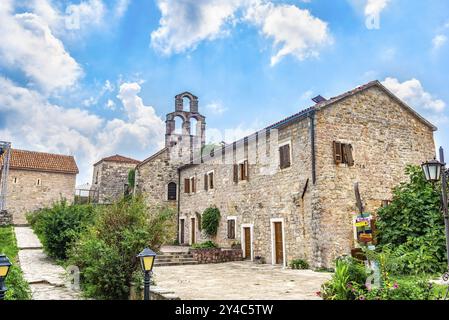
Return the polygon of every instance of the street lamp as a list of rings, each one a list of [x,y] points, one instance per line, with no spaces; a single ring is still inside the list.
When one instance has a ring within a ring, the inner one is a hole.
[[[2,254],[1,256],[0,254],[0,300],[4,300],[5,294],[7,290],[6,286],[5,285],[5,280],[9,272],[11,265],[11,263],[7,256]]]
[[[433,182],[437,182],[441,180],[442,184],[442,209],[444,218],[446,235],[446,245],[448,264],[448,271],[443,275],[443,279],[448,280],[449,278],[449,221],[448,202],[447,187],[448,189],[447,177],[448,173],[446,170],[446,165],[444,161],[444,151],[442,147],[440,147],[439,152],[440,157],[440,161],[432,160],[422,164],[422,167],[427,181]],[[447,298],[449,291],[449,287],[445,297]]]
[[[142,270],[144,273],[144,300],[150,300],[150,282],[152,270],[154,265],[154,261],[156,257],[156,253],[151,250],[152,249],[146,248],[137,256],[140,260]]]

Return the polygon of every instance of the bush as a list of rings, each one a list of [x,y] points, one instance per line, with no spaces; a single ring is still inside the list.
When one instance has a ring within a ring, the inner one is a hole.
[[[43,209],[27,215],[27,219],[40,239],[44,248],[48,255],[54,258],[63,260],[67,259],[67,250],[78,238],[83,231],[85,231],[88,226],[93,224],[95,214],[92,205],[70,205],[64,200],[56,203],[51,207]]]
[[[208,236],[215,236],[217,233],[218,228],[221,216],[220,213],[219,209],[215,207],[208,207],[204,212],[202,216],[202,228]]]
[[[196,243],[192,245],[192,248],[195,249],[203,249],[214,248],[218,248],[218,245],[212,241],[205,241],[207,242],[200,243]]]
[[[149,212],[144,202],[139,196],[128,200],[124,199],[110,206],[100,208],[94,225],[85,232],[69,252],[69,263],[79,267],[82,288],[87,296],[98,299],[128,299],[130,292],[130,287],[140,269],[139,261],[136,257],[138,253],[146,247],[150,247],[154,251],[159,250],[161,245],[172,241],[176,230],[176,225],[174,221],[174,211],[167,209],[162,209]]]
[[[377,213],[378,217],[377,226],[377,237],[380,247],[391,245],[391,250],[407,253],[398,272],[405,274],[436,273],[444,272],[447,266],[444,222],[440,207],[440,198],[439,189],[427,182],[420,167],[414,166],[409,166],[406,171],[410,178],[409,182],[403,183],[394,189],[392,202],[389,206],[379,209]]]
[[[290,265],[292,269],[298,269],[302,270],[309,269],[309,265],[308,262],[302,259],[296,259],[291,261]]]
[[[17,259],[18,249],[16,244],[16,240],[14,235],[14,231],[12,227],[0,227],[0,253],[5,254],[10,260],[12,264],[8,275],[6,279],[6,285],[8,289],[5,296],[5,300],[27,300],[31,299],[31,292],[29,286],[27,282],[24,278]]]

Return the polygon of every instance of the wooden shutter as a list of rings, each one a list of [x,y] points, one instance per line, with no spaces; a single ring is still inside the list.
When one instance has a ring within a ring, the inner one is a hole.
[[[280,162],[280,168],[283,169],[284,167],[284,161],[285,163],[284,157],[283,146],[279,148]]]
[[[208,188],[208,176],[206,173],[204,176],[204,188],[207,192]]]
[[[214,187],[214,174],[212,171],[209,175],[210,183],[210,188],[213,189]]]
[[[249,176],[249,167],[248,160],[245,160],[244,165],[244,180],[248,180]]]
[[[191,180],[192,186],[191,185],[191,190],[194,194],[196,191],[196,182],[194,176]]]
[[[346,144],[344,145],[345,153],[344,151],[345,157],[345,163],[349,166],[353,166],[354,164],[353,156],[352,151],[352,145],[348,144]]]
[[[189,178],[185,178],[184,183],[184,187],[185,193],[190,193],[190,180]]]
[[[234,183],[238,183],[238,166],[239,165],[235,164],[233,166],[233,179]]]
[[[334,141],[333,144],[334,158],[335,162],[337,165],[342,163],[343,161],[342,150],[341,143],[337,142]]]
[[[282,145],[279,149],[280,155],[280,168],[282,169],[290,167],[291,164],[290,159],[290,146],[291,145],[287,144],[283,146]]]

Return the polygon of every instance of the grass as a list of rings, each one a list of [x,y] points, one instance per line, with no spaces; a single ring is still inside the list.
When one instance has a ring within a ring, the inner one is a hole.
[[[27,300],[31,299],[31,292],[28,284],[23,277],[23,275],[18,263],[18,249],[13,227],[0,227],[0,253],[5,254],[10,260],[13,265],[12,266],[6,280],[6,285],[8,289],[5,299],[8,300]]]

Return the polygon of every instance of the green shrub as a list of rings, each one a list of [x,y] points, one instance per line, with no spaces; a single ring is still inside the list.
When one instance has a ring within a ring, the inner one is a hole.
[[[409,182],[402,183],[394,189],[392,202],[388,206],[378,210],[377,235],[380,247],[390,244],[393,251],[398,251],[397,256],[401,253],[407,253],[397,272],[404,274],[437,273],[445,272],[447,266],[444,222],[440,207],[440,196],[439,189],[426,181],[420,167],[414,166],[408,166],[406,172],[410,178]]]
[[[214,248],[218,248],[218,245],[212,241],[205,241],[207,242],[200,243],[196,243],[192,245],[192,248],[195,249],[203,249]]]
[[[326,300],[351,300],[351,290],[348,284],[350,283],[349,262],[342,260],[337,260],[335,272],[331,280],[323,284],[321,288],[321,296]]]
[[[218,228],[221,216],[220,213],[219,209],[215,207],[208,207],[204,212],[202,216],[202,228],[208,236],[215,236],[217,233]]]
[[[56,203],[51,207],[43,209],[27,215],[27,219],[40,239],[44,248],[48,255],[54,258],[63,260],[67,259],[67,250],[76,240],[79,236],[88,226],[93,224],[95,214],[92,205],[70,205],[64,200]]]
[[[18,250],[14,233],[14,229],[11,227],[0,227],[0,253],[5,254],[10,260],[12,264],[8,275],[5,284],[8,289],[5,296],[5,300],[27,300],[31,299],[31,292],[29,286],[27,282],[23,277],[22,271],[19,266],[17,255],[18,255]]]
[[[291,261],[290,265],[292,269],[298,269],[302,270],[309,269],[309,265],[308,262],[302,259],[295,259]]]
[[[124,199],[110,206],[100,208],[94,225],[82,235],[69,252],[69,263],[80,267],[81,285],[83,290],[87,296],[98,299],[128,299],[130,292],[130,287],[140,269],[139,260],[135,257],[143,248],[148,247],[155,251],[159,250],[160,246],[166,243],[171,243],[176,231],[175,216],[173,211],[168,209],[162,209],[149,212],[142,198],[136,197],[128,200]]]

